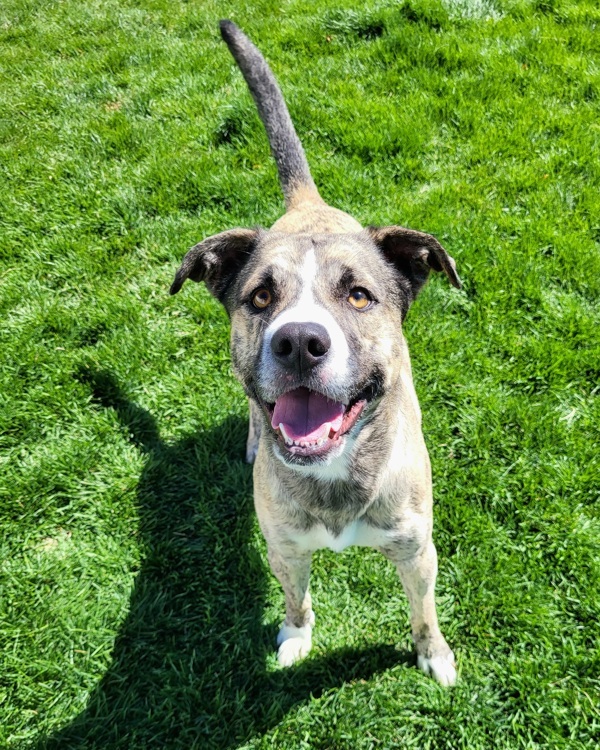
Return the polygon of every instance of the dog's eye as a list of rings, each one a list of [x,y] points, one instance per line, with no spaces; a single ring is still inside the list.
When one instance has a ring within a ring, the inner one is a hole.
[[[362,288],[355,288],[350,291],[348,298],[348,302],[357,310],[365,310],[371,305],[372,299],[367,291]]]
[[[252,299],[252,304],[255,308],[260,309],[264,309],[269,306],[272,300],[272,296],[269,290],[265,288],[263,288],[256,291]]]

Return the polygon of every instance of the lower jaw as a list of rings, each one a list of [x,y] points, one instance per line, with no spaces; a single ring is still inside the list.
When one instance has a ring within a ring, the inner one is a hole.
[[[304,446],[298,445],[287,445],[281,436],[277,441],[277,445],[283,457],[292,459],[324,459],[336,452],[336,448],[340,448],[345,441],[345,435],[341,435],[333,438],[327,438],[319,445]]]

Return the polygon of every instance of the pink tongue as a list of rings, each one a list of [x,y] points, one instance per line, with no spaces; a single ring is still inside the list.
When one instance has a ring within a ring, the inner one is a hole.
[[[329,400],[324,396],[304,388],[299,388],[282,396],[276,401],[272,421],[272,426],[277,429],[282,423],[287,436],[292,440],[313,442],[323,437],[328,437],[331,427],[337,432],[341,427],[345,410],[344,405]]]

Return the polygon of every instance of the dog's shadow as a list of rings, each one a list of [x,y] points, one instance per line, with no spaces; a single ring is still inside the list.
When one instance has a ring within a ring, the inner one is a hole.
[[[139,507],[139,540],[143,556],[127,615],[114,644],[111,666],[93,691],[84,711],[67,726],[37,746],[55,750],[102,748],[226,748],[236,746],[274,726],[295,705],[347,681],[362,679],[413,657],[389,645],[339,650],[322,657],[312,656],[298,666],[285,670],[267,666],[267,656],[273,652],[276,628],[263,626],[269,574],[251,541],[254,527],[250,470],[241,460],[246,427],[239,418],[228,418],[217,427],[172,444],[162,442],[153,416],[126,398],[111,373],[86,371],[85,377],[100,408],[114,409],[129,438],[146,457],[137,491]]]

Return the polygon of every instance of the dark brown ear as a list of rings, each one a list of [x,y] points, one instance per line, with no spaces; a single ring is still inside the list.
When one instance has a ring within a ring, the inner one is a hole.
[[[454,287],[460,288],[462,283],[456,271],[456,265],[453,259],[433,236],[399,226],[388,226],[386,227],[369,227],[367,230],[371,237],[380,248],[385,257],[392,263],[409,282],[412,299],[415,298],[427,280],[431,270],[444,272]]]
[[[180,267],[176,273],[174,281],[170,289],[171,294],[177,293],[188,278],[196,282],[204,281],[210,292],[221,301],[232,280],[248,259],[253,249],[260,230],[237,228],[214,235],[204,240],[190,249],[185,256]]]

